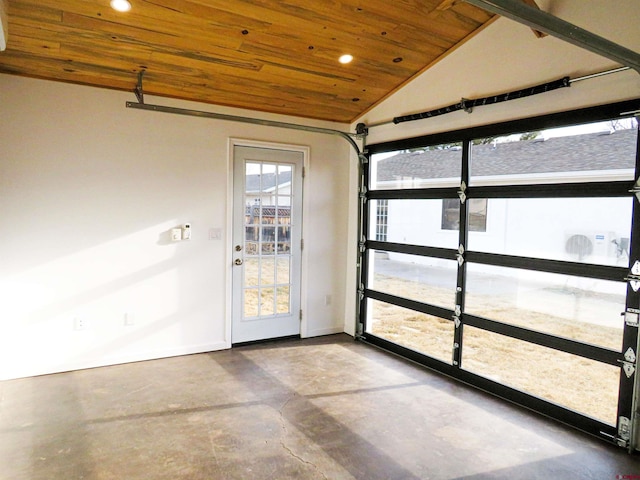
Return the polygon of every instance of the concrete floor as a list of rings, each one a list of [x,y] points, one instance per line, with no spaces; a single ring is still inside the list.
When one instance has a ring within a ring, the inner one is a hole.
[[[343,334],[308,340],[291,340],[235,348],[231,350],[2,382],[0,386],[0,479],[119,479],[367,479],[601,479],[632,478],[640,474],[640,457],[621,450],[358,342]]]

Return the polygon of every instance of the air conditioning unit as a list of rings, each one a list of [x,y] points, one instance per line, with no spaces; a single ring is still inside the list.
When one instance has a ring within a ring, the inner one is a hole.
[[[6,49],[8,36],[8,14],[7,9],[6,0],[0,0],[0,51],[4,51]]]
[[[564,249],[567,254],[573,259],[579,261],[588,261],[587,258],[598,258],[615,257],[617,248],[615,241],[619,240],[615,232],[601,231],[576,231],[566,233]]]

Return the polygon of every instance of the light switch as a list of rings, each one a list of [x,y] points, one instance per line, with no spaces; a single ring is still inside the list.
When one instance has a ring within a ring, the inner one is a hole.
[[[173,242],[177,242],[181,240],[182,238],[182,229],[180,228],[172,228],[170,234],[171,232],[171,241]]]

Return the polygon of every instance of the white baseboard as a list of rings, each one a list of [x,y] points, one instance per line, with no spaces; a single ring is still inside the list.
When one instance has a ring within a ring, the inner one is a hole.
[[[302,338],[310,338],[312,337],[328,335],[340,333],[344,333],[344,326],[335,326],[335,327],[319,329],[308,331],[307,334]]]
[[[61,363],[53,366],[49,365],[38,367],[33,367],[22,370],[19,365],[12,369],[7,368],[5,371],[0,372],[0,381],[7,380],[45,375],[94,368],[151,360],[216,351],[231,348],[227,342],[216,342],[208,344],[179,346],[173,348],[153,350],[122,355],[114,355],[102,358],[91,360],[77,360]]]

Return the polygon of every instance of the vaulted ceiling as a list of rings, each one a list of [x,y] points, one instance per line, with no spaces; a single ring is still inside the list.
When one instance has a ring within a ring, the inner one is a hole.
[[[6,51],[0,52],[0,72],[129,91],[135,88],[142,70],[144,93],[276,113],[343,122],[350,122],[468,39],[492,18],[491,14],[457,0],[132,0],[132,10],[121,14],[110,8],[109,0],[8,0],[9,34]],[[349,53],[355,58],[348,65],[339,64],[338,57]]]

